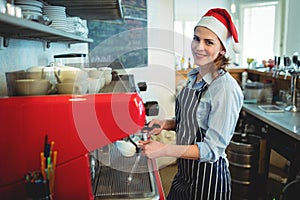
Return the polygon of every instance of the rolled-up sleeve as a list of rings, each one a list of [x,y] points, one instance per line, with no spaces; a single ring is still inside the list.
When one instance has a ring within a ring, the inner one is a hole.
[[[236,82],[232,82],[236,80],[223,76],[211,84],[205,94],[201,98],[197,112],[197,118],[199,127],[205,132],[204,137],[202,141],[197,143],[200,153],[200,162],[214,162],[221,156],[225,155],[225,150],[231,139],[232,138],[242,105],[243,101],[243,95],[239,86]]]

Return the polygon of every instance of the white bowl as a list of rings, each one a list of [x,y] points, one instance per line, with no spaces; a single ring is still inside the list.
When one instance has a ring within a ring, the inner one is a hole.
[[[105,76],[105,85],[109,85],[111,83],[112,79],[112,74],[110,73],[106,73]]]
[[[81,70],[77,71],[65,71],[63,70],[59,72],[59,78],[63,83],[65,79],[77,81],[75,82],[79,82],[87,80],[88,76],[87,72]]]
[[[88,93],[98,93],[102,84],[100,79],[93,78],[89,78],[88,81]]]
[[[117,148],[123,156],[128,157],[134,156],[136,152],[136,148],[135,145],[134,145],[130,142],[129,142],[122,140],[117,140],[115,143],[117,147]]]
[[[61,81],[63,82],[64,79],[70,79],[78,82],[85,81],[87,80],[88,76],[88,72],[75,67],[65,66],[63,66],[56,69],[56,73]]]
[[[26,71],[28,72],[28,78],[33,79],[44,79],[43,76],[43,72],[44,66],[31,66],[33,67],[29,67]]]
[[[45,76],[43,72],[26,72],[26,77],[29,79],[45,79]]]
[[[58,93],[61,94],[86,94],[88,90],[88,82],[86,81],[82,81],[84,82],[68,82],[58,83],[57,85]]]
[[[101,77],[100,79],[101,85],[101,90],[105,85],[105,77]]]
[[[107,73],[111,73],[112,72],[112,68],[108,67],[100,67],[99,66],[98,71],[101,71]]]
[[[46,66],[33,66],[31,67],[30,67],[25,71],[30,72],[42,72],[45,67]]]
[[[60,70],[63,71],[83,71],[79,68],[70,66],[61,65],[63,66],[59,66]]]
[[[100,71],[96,69],[92,70],[89,70],[88,74],[89,72],[89,77],[92,78],[102,78],[100,77],[104,76],[104,72],[102,71]]]
[[[99,69],[98,67],[98,72],[99,70],[102,74],[101,78],[102,77],[106,78],[105,79],[105,85],[109,85],[111,83],[112,79],[112,68],[108,67],[100,67]]]
[[[23,95],[27,96],[34,95],[47,95],[50,89],[50,85],[51,87],[49,80],[41,79],[18,79],[20,80],[15,80],[16,86],[16,91],[18,95]]]

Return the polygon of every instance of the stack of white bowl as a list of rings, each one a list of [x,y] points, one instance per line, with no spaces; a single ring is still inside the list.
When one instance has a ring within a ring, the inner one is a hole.
[[[18,95],[26,96],[39,95],[46,95],[49,93],[50,89],[51,86],[49,81],[45,79],[17,79],[19,80],[15,80],[16,91]]]
[[[89,93],[98,93],[105,85],[109,85],[112,80],[112,76],[111,73],[112,69],[110,68],[84,68],[84,70],[88,73],[89,77],[88,79],[89,85]]]
[[[24,75],[23,79],[17,79],[14,84],[15,86],[16,94],[19,95],[31,96],[36,95],[45,95],[50,94],[53,90],[53,85],[48,76],[50,72],[49,68],[45,68],[44,66],[35,66],[27,69]]]
[[[86,94],[88,91],[89,82],[88,81],[88,73],[85,71],[78,68],[67,66],[62,66],[56,72],[57,78],[59,79],[57,85],[58,93],[61,94]]]
[[[87,94],[89,91],[95,93],[100,90],[96,88],[97,86],[96,82],[90,81],[89,77],[87,72],[79,68],[73,67],[68,66],[56,65],[52,63],[52,65],[46,66],[35,66],[29,67],[26,71],[26,79],[18,80],[15,81],[16,89],[18,95],[37,95],[56,94],[54,93],[63,94],[74,94],[78,95]]]
[[[73,34],[81,36],[86,32],[85,27],[83,21],[80,17],[67,17],[67,26],[68,30],[67,32],[73,33]]]
[[[90,93],[99,93],[102,88],[106,85],[110,84],[112,80],[111,68],[80,68],[68,66],[60,65],[56,65],[58,64],[53,62],[51,66],[34,66],[27,69],[29,79],[42,79],[46,80],[53,86],[54,90],[49,91],[56,94],[55,89],[56,88],[58,94],[73,94],[80,95]],[[29,84],[34,85],[33,81],[28,81],[28,83],[24,83],[25,81],[17,84]],[[44,94],[45,92],[41,93]]]
[[[104,76],[105,80],[105,85],[109,85],[111,83],[112,79],[112,68],[108,67],[102,67],[97,69],[99,70],[97,71],[101,71],[103,75],[101,76]]]

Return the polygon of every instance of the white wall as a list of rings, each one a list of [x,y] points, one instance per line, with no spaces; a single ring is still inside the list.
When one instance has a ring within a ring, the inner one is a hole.
[[[126,73],[134,74],[135,82],[146,81],[148,86],[147,92],[141,92],[144,101],[156,100],[160,106],[160,110],[158,118],[170,118],[174,117],[175,111],[175,70],[174,61],[173,28],[173,0],[147,0],[148,14],[148,34],[149,56],[148,58],[149,66],[145,68],[140,68],[128,69]],[[147,120],[151,120],[150,116]]]
[[[195,20],[199,20],[201,16],[205,14],[209,9],[214,8],[220,7],[221,8],[229,8],[230,4],[230,0],[215,0],[211,1],[207,0],[196,0],[198,1],[192,0],[174,0],[175,8],[175,20],[189,20],[191,21]]]
[[[287,18],[286,22],[287,24],[286,28],[287,28],[286,32],[285,45],[284,43],[285,48],[283,51],[284,54],[290,56],[292,56],[295,51],[296,53],[296,51],[300,53],[300,36],[299,38],[300,31],[299,20],[300,16],[299,11],[300,5],[300,1],[298,0],[287,0],[288,2]]]

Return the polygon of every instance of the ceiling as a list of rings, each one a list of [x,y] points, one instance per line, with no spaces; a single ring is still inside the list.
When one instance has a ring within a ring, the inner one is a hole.
[[[50,5],[65,6],[67,14],[71,16],[77,16],[83,19],[90,20],[111,20],[122,19],[123,17],[122,7],[121,4],[121,0],[47,0],[47,1]]]

